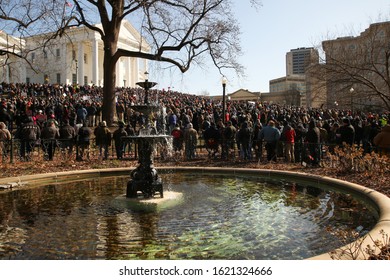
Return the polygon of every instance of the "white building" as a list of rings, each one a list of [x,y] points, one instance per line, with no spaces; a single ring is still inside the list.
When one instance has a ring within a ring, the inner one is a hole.
[[[0,50],[11,52],[0,56],[0,82],[10,83],[15,82],[25,82],[26,78],[25,63],[22,58],[21,58],[16,55],[9,54],[13,53],[21,55],[25,42],[24,40],[13,37],[9,35],[5,31],[0,30]]]
[[[24,52],[32,67],[25,60],[21,68],[23,73],[17,77],[9,75],[6,69],[3,69],[3,81],[14,83],[18,82],[37,83],[95,85],[103,86],[103,43],[99,34],[85,27],[70,28],[62,37],[51,40],[42,48],[43,45],[52,34],[42,34],[30,37],[24,38],[25,42]],[[134,87],[136,82],[143,80],[145,72],[147,68],[147,60],[130,57],[121,57],[116,64],[116,86]],[[119,37],[118,48],[137,51],[149,52],[150,47],[135,28],[127,21],[123,21],[120,31]]]

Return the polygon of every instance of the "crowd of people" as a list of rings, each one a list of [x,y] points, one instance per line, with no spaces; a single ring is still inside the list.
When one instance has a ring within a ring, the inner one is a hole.
[[[140,88],[116,88],[116,101],[117,126],[110,129],[102,118],[102,88],[94,86],[64,86],[45,84],[9,84],[1,83],[0,88],[1,101],[0,108],[0,148],[3,155],[6,151],[5,142],[14,139],[20,140],[20,157],[24,160],[29,160],[31,152],[38,143],[42,147],[48,160],[52,160],[57,147],[72,155],[76,145],[77,149],[76,157],[80,160],[85,159],[92,141],[98,147],[100,156],[104,159],[109,158],[109,148],[114,141],[117,159],[122,159],[128,142],[123,139],[135,135],[149,123],[159,132],[172,135],[175,153],[183,155],[184,159],[189,160],[196,158],[200,143],[204,144],[210,158],[228,159],[231,155],[240,157],[244,160],[261,159],[265,153],[264,161],[275,161],[281,158],[288,162],[308,162],[314,166],[320,163],[323,146],[358,145],[368,153],[374,151],[389,155],[390,147],[390,127],[388,123],[389,112],[366,112],[336,109],[308,108],[275,104],[229,100],[223,117],[221,101],[199,96],[164,90],[149,90],[149,101],[158,104],[163,109],[158,113],[146,116],[141,112],[137,112],[132,105],[142,104],[144,97],[144,90]]]

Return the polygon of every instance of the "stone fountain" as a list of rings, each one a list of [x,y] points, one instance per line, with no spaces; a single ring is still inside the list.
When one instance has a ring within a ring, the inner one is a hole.
[[[151,114],[157,112],[162,108],[157,104],[153,104],[149,101],[148,90],[158,84],[154,82],[149,82],[147,78],[144,82],[139,82],[136,84],[145,89],[144,104],[130,106],[134,111],[142,113],[145,117],[145,126],[141,128],[137,136],[131,136],[127,137],[137,145],[137,150],[139,159],[138,161],[139,165],[131,173],[131,180],[128,182],[127,187],[126,197],[131,198],[137,198],[141,196],[144,198],[153,198],[158,192],[161,198],[163,197],[163,186],[162,181],[153,165],[154,152],[157,144],[166,142],[170,136],[161,134],[158,134],[156,128],[152,126],[149,119]]]

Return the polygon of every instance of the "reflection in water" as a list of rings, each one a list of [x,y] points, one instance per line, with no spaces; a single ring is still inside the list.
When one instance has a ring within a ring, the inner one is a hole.
[[[224,177],[202,175],[176,174],[174,175],[162,175],[166,189],[183,193],[185,202],[169,209],[150,211],[135,211],[118,202],[125,194],[128,177],[114,177],[34,187],[27,189],[0,192],[0,259],[302,259],[332,250],[340,244],[328,231],[334,229],[353,229],[362,226],[367,232],[373,225],[377,219],[365,206],[348,195],[326,191],[313,187],[281,182],[273,183],[257,178]]]

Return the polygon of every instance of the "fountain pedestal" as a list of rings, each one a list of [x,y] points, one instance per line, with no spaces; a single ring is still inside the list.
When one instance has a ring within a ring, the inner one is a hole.
[[[137,198],[140,191],[144,198],[150,198],[154,197],[157,192],[163,197],[163,192],[162,181],[153,165],[153,160],[154,142],[157,136],[145,136],[143,137],[139,136],[137,137],[133,137],[131,138],[137,142],[139,159],[139,166],[131,172],[131,180],[128,182],[126,196],[130,198]]]
[[[153,165],[153,155],[156,144],[167,140],[168,135],[158,135],[156,129],[150,125],[149,117],[151,114],[159,111],[161,107],[155,104],[151,104],[148,97],[148,90],[157,84],[156,83],[145,80],[145,82],[136,83],[145,89],[144,105],[134,105],[129,107],[132,109],[143,114],[146,118],[144,128],[140,129],[139,135],[128,137],[138,145],[139,166],[131,172],[131,180],[128,182],[127,187],[126,197],[131,198],[137,198],[141,195],[145,198],[152,198],[159,192],[161,199],[163,196],[163,190],[162,181]]]

